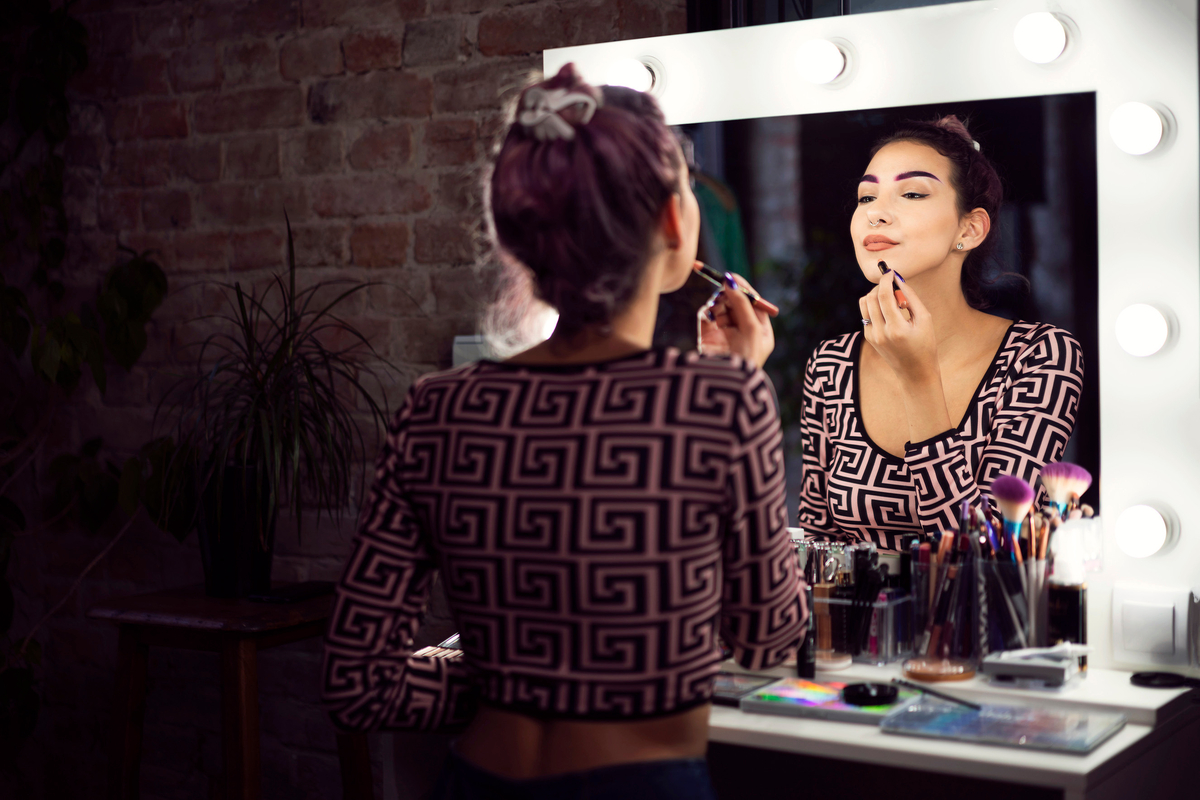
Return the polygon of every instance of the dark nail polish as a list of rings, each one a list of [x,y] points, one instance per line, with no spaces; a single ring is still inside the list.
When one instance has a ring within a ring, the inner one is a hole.
[[[724,277],[727,286],[731,289],[738,289],[738,284],[735,278],[732,273],[726,272]]]
[[[707,319],[711,322],[715,322],[715,317],[713,313],[711,306],[705,310],[705,314]]]
[[[901,274],[897,271],[892,270],[896,276],[901,282],[905,282],[905,280]]]
[[[877,265],[882,275],[886,275],[888,270],[887,266],[886,261],[880,260]]]

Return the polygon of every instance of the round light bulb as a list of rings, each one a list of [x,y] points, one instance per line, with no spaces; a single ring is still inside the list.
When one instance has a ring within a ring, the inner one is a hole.
[[[797,49],[795,59],[796,67],[801,77],[809,83],[820,85],[831,83],[845,71],[847,64],[846,54],[835,43],[821,38],[803,42]]]
[[[1038,12],[1024,16],[1016,25],[1013,32],[1014,43],[1019,53],[1029,61],[1039,64],[1050,63],[1059,57],[1067,46],[1067,31],[1065,25],[1051,12]]]
[[[549,339],[556,328],[559,319],[559,315],[556,311],[550,310],[544,317],[540,333],[542,342]]]
[[[1167,522],[1163,515],[1152,506],[1139,504],[1126,508],[1118,517],[1116,523],[1116,543],[1122,552],[1133,558],[1144,558],[1153,555],[1163,548],[1167,541],[1169,531]]]
[[[1115,143],[1123,152],[1133,155],[1143,155],[1155,149],[1163,139],[1165,128],[1163,117],[1151,106],[1138,102],[1129,102],[1118,107],[1110,117],[1110,135]]]
[[[655,75],[647,64],[637,59],[623,59],[611,65],[607,74],[607,85],[626,87],[641,92],[648,92],[654,87]]]
[[[1115,329],[1118,342],[1127,353],[1139,357],[1149,356],[1161,350],[1168,340],[1170,329],[1168,319],[1159,309],[1147,304],[1133,304],[1122,310],[1117,317]]]

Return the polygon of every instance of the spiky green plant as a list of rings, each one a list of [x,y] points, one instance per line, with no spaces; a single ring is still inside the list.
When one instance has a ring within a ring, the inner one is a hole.
[[[386,427],[387,411],[363,383],[367,378],[382,390],[383,383],[367,356],[391,369],[357,328],[337,314],[342,302],[374,284],[341,280],[319,281],[298,291],[294,244],[289,220],[287,224],[287,277],[275,273],[262,295],[243,289],[240,283],[221,284],[227,304],[223,312],[204,318],[222,321],[226,328],[208,336],[195,348],[196,373],[184,378],[159,406],[159,415],[173,417],[174,441],[165,443],[170,456],[158,458],[164,495],[156,513],[160,525],[182,540],[197,521],[195,486],[222,485],[228,467],[253,467],[259,497],[266,495],[270,518],[257,520],[262,543],[277,510],[281,507],[293,512],[299,534],[302,506],[312,502],[320,513],[340,514],[347,506],[355,467],[365,470],[368,445],[354,415],[356,397],[362,397],[370,411],[376,436]],[[334,340],[350,341],[348,346],[331,346]],[[326,301],[319,297],[332,289],[333,299]],[[181,505],[193,507],[181,514]]]

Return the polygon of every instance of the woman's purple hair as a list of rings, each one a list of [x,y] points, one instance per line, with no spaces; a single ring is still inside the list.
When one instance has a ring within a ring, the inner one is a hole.
[[[875,144],[869,155],[873,158],[885,145],[907,141],[929,146],[951,162],[950,184],[956,192],[958,210],[961,216],[979,207],[987,212],[991,221],[991,232],[965,259],[961,275],[961,284],[964,295],[972,308],[983,309],[990,305],[986,289],[991,283],[986,276],[986,264],[998,241],[999,214],[1003,193],[1000,177],[990,160],[977,149],[977,145],[963,122],[952,114],[931,122],[910,121]]]
[[[540,141],[518,121],[511,124],[496,158],[490,185],[490,209],[496,243],[503,254],[530,269],[536,294],[560,313],[559,329],[570,336],[589,324],[608,324],[632,298],[648,258],[653,232],[665,204],[679,188],[682,166],[675,139],[652,96],[621,87],[593,87],[583,82],[569,63],[551,79],[535,85],[549,91],[563,89],[595,97],[599,107],[585,125],[572,108],[557,113],[574,128],[574,138]],[[516,107],[522,109],[523,93]]]

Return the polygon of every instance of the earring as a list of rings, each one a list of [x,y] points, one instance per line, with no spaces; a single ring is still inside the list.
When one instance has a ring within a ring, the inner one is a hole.
[[[957,243],[956,247],[959,251],[964,249],[964,244],[963,242],[958,242],[960,243]]]

